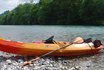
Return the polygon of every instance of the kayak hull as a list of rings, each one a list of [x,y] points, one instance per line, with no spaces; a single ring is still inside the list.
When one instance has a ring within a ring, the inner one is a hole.
[[[10,53],[22,55],[31,56],[40,56],[44,54],[59,48],[63,46],[65,45],[55,44],[48,44],[40,43],[42,44],[30,43],[24,43],[11,41],[5,40],[0,40],[0,50],[5,52]],[[74,56],[81,55],[90,54],[93,53],[91,54],[95,53],[99,53],[97,52],[101,49],[97,48],[96,49],[94,48],[89,47],[91,46],[87,46],[90,44],[80,44],[76,45],[72,45],[65,48],[59,50],[49,55],[50,56]]]

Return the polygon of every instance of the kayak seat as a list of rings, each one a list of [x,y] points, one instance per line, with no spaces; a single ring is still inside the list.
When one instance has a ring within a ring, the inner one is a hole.
[[[54,36],[51,36],[51,37],[43,41],[46,41],[43,43],[53,43],[53,40]]]

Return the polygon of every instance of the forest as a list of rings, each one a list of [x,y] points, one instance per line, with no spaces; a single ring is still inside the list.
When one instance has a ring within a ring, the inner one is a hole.
[[[104,0],[40,0],[39,3],[27,3],[18,5],[18,6],[8,13],[1,16],[0,17],[0,24],[3,25],[104,25]]]

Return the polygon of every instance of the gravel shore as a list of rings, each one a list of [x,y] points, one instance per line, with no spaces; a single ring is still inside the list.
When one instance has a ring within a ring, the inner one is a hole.
[[[104,70],[104,65],[103,67],[104,63],[104,54],[103,50],[101,51],[100,52],[100,53],[92,55],[81,56],[71,57],[59,57],[49,56],[45,57],[33,62],[30,64],[26,66],[22,67],[21,64],[31,59],[35,58],[36,57],[24,56],[11,54],[3,52],[0,52],[0,68],[1,68],[0,70]]]

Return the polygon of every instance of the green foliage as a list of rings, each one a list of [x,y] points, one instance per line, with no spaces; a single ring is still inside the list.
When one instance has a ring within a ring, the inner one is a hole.
[[[43,4],[51,3],[53,0],[40,0],[40,3]]]
[[[22,4],[17,7],[12,11],[5,15],[1,16],[0,17],[0,24],[4,24],[7,25],[5,24],[18,25],[35,25],[33,24],[40,25],[47,25],[45,24],[52,25],[54,24],[59,25],[104,25],[103,21],[104,19],[104,8],[103,10],[104,4],[104,0],[40,0],[40,2],[36,4],[30,3],[28,3]]]

